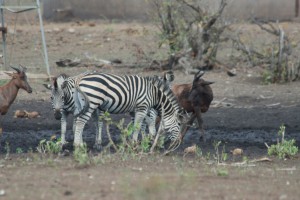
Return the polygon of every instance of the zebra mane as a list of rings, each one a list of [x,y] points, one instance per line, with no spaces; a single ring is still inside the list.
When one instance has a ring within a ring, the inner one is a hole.
[[[63,84],[64,80],[66,80],[69,76],[63,73],[63,74],[58,75],[57,77],[53,77],[52,81],[53,87],[56,91],[60,85],[61,86]]]
[[[169,86],[165,81],[161,80],[161,78],[157,76],[148,76],[147,79],[156,87],[166,95],[171,102],[176,111],[178,111],[178,113],[183,113],[183,111],[176,98]]]
[[[84,92],[82,92],[79,86],[79,83],[84,76],[95,73],[95,71],[86,71],[82,73],[75,76],[69,77],[66,78],[63,83],[62,88],[65,88],[67,84],[67,83],[71,83],[74,88],[74,91],[72,95],[74,101],[75,109],[74,113],[74,117],[76,117],[81,114],[86,112],[88,110],[90,102],[87,96]]]
[[[67,78],[70,76],[64,73],[61,74],[56,77],[57,78],[61,77],[66,79]]]

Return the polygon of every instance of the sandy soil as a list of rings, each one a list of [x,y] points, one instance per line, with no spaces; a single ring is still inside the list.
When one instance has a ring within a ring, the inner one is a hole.
[[[299,147],[300,141],[300,103],[299,82],[268,85],[262,84],[261,74],[262,68],[237,67],[237,76],[229,77],[223,68],[206,72],[203,78],[215,82],[212,86],[214,94],[214,101],[208,112],[203,115],[205,128],[208,139],[206,143],[199,141],[197,129],[191,129],[180,148],[171,156],[155,155],[138,155],[130,158],[105,152],[93,157],[97,162],[85,167],[78,167],[72,156],[62,157],[43,157],[36,153],[25,153],[29,149],[35,150],[40,140],[47,139],[60,133],[60,122],[54,119],[50,101],[50,92],[41,85],[46,81],[39,79],[29,79],[34,91],[31,95],[22,90],[6,116],[0,116],[3,129],[0,145],[0,198],[7,199],[156,199],[289,199],[298,199],[300,182],[299,169],[299,155],[295,159],[283,161],[273,158],[271,162],[258,162],[246,164],[241,167],[230,166],[232,163],[239,162],[246,158],[250,160],[268,156],[264,142],[270,144],[276,142],[279,125],[286,125],[286,137],[296,139]],[[165,58],[167,46],[158,49],[158,38],[155,34],[158,30],[150,24],[127,23],[113,24],[102,22],[93,21],[59,24],[46,23],[45,28],[52,76],[63,72],[73,76],[89,69],[121,74],[159,75],[161,71],[150,71],[143,68],[128,68],[98,67],[101,59],[109,60],[117,58],[126,63],[144,63],[152,60]],[[35,52],[29,41],[38,28],[19,25],[17,29],[17,36],[14,41],[15,61],[29,66],[32,71],[42,63],[39,57],[32,59],[32,52]],[[216,151],[213,145],[214,141],[222,141],[220,148],[229,155],[226,165],[215,164]],[[41,116],[35,119],[13,118],[16,109],[39,112]],[[203,150],[203,158],[196,155],[183,156],[183,149],[195,143]],[[78,67],[57,67],[55,61],[67,58],[81,61]],[[95,137],[92,125],[88,124],[84,134],[84,139],[91,148]],[[193,75],[187,75],[180,71],[176,71],[175,83],[188,83],[193,79]],[[235,157],[230,152],[236,147],[244,149],[244,155]],[[67,140],[72,144],[71,122],[68,126]],[[300,24],[292,24],[287,27],[293,31],[300,29]],[[129,115],[113,115],[114,121],[123,118],[129,119]],[[118,131],[112,126],[111,130],[117,137]],[[252,26],[248,25],[245,31],[254,30]],[[104,143],[107,143],[107,137],[104,132]],[[23,153],[16,153],[17,149],[22,149]],[[7,146],[10,150],[10,154],[6,160],[8,151]],[[224,61],[230,63],[225,56]]]

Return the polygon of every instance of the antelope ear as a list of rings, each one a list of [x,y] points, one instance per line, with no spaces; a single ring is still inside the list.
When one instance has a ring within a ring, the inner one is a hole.
[[[3,72],[6,74],[11,77],[13,77],[13,73],[9,72]]]
[[[52,90],[52,88],[53,88],[51,84],[43,84],[43,86],[47,89]]]
[[[215,82],[208,81],[204,81],[202,84],[203,86],[213,84]]]

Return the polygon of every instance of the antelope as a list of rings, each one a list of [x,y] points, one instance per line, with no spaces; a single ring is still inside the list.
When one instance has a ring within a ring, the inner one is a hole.
[[[23,89],[29,93],[32,93],[32,89],[27,80],[26,69],[27,68],[20,65],[19,64],[19,68],[10,66],[12,67],[11,68],[15,70],[17,72],[10,73],[12,72],[4,72],[12,78],[8,83],[2,86],[0,86],[0,113],[1,115],[5,115],[8,111],[9,108],[14,101],[17,95],[20,88]]]
[[[5,115],[7,112],[9,108],[14,101],[17,95],[20,88],[23,89],[29,93],[32,93],[32,89],[28,82],[27,83],[26,68],[20,65],[19,68],[13,67],[11,66],[12,69],[16,70],[17,73],[4,72],[12,78],[8,83],[2,86],[0,86],[0,111],[1,115]]]
[[[177,99],[181,107],[188,113],[192,113],[188,120],[187,120],[185,128],[182,131],[182,138],[184,137],[189,128],[193,123],[196,118],[197,118],[198,125],[203,139],[205,142],[205,138],[203,126],[203,122],[201,114],[207,112],[211,103],[213,99],[213,93],[210,85],[214,82],[206,81],[200,77],[204,76],[204,71],[200,71],[195,74],[193,82],[188,84],[176,84],[170,85],[170,87]],[[174,80],[174,76],[172,72],[165,72],[163,78],[166,82],[170,84]]]

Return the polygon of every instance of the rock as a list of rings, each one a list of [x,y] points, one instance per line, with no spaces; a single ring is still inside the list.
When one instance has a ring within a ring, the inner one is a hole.
[[[16,110],[14,116],[14,118],[25,118],[27,115],[25,111],[23,110]]]
[[[236,70],[235,68],[232,69],[227,71],[227,75],[233,77],[231,76],[236,76],[237,75]]]
[[[186,154],[191,153],[196,153],[196,150],[197,148],[195,144],[191,146],[184,149],[184,153]]]
[[[230,152],[235,156],[244,154],[243,153],[243,150],[240,148],[236,148]]]

